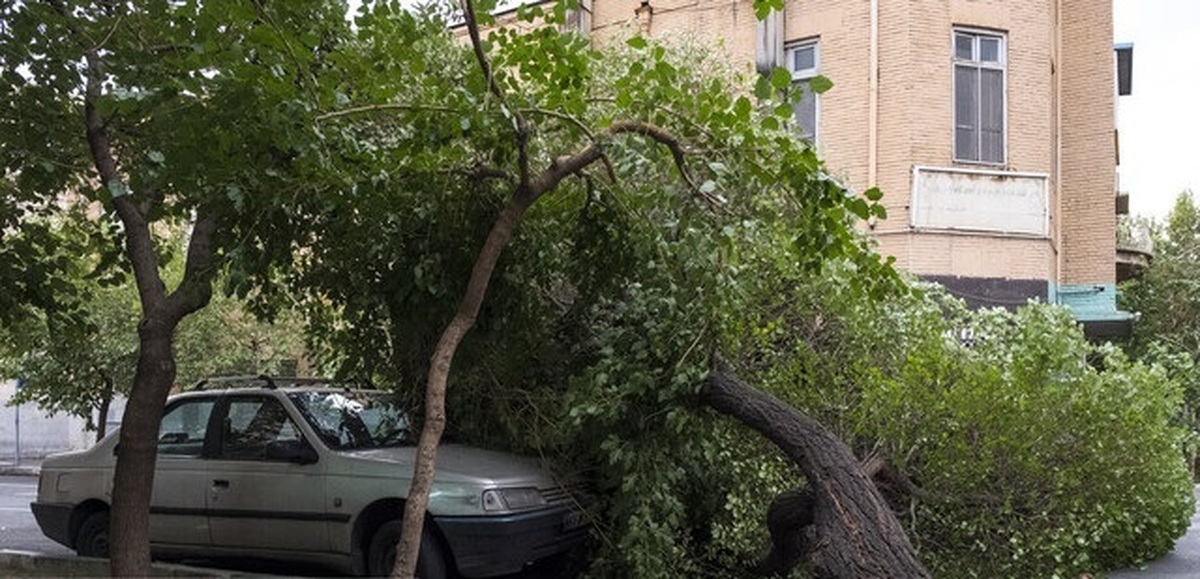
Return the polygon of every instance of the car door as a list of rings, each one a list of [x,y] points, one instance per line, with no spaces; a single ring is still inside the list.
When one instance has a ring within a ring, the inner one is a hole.
[[[204,457],[205,443],[217,396],[185,398],[175,401],[165,409],[160,425],[157,460],[151,501],[150,534],[152,543],[164,545],[204,546],[210,542],[208,519],[206,511],[207,473],[207,462]]]
[[[268,446],[274,443],[293,445],[308,443],[281,400],[269,394],[239,394],[227,396],[221,408],[222,430],[219,443],[208,472],[208,510],[213,546],[257,550],[289,550],[325,552],[330,550],[327,522],[324,463],[303,464],[268,457]]]

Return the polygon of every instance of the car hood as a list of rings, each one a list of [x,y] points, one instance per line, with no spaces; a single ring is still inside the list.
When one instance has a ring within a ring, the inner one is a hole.
[[[438,447],[435,479],[440,482],[467,482],[488,483],[500,486],[535,486],[542,488],[553,484],[553,478],[538,465],[534,459],[516,456],[506,453],[457,444],[445,444]],[[415,459],[416,448],[406,447],[352,451],[343,454],[349,457],[383,463],[412,465]]]

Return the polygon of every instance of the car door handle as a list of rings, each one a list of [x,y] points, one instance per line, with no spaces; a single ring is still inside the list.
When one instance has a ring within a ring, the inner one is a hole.
[[[213,480],[213,487],[216,488],[225,489],[229,488],[230,484],[228,480],[216,479],[218,480]]]

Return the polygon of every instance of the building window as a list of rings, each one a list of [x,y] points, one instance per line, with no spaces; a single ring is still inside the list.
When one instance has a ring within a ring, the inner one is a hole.
[[[1005,163],[1005,37],[1001,34],[956,29],[954,36],[955,161],[1000,164]]]
[[[796,133],[803,139],[815,141],[817,133],[818,97],[809,87],[810,80],[818,74],[819,54],[817,41],[813,40],[789,45],[785,50],[786,63],[792,74],[794,91],[799,91],[800,101],[793,105]]]

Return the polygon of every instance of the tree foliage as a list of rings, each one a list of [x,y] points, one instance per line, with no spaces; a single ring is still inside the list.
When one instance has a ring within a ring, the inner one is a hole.
[[[54,207],[71,195],[102,203],[119,241],[102,263],[125,269],[136,281],[140,310],[138,359],[122,429],[121,454],[116,467],[113,503],[113,572],[121,575],[144,575],[149,571],[148,506],[155,460],[154,443],[164,400],[177,375],[171,340],[179,321],[209,302],[213,280],[224,259],[239,259],[245,248],[269,244],[271,237],[258,218],[260,208],[308,191],[292,167],[311,134],[309,113],[321,105],[317,79],[325,70],[323,58],[347,32],[343,6],[328,2],[263,3],[235,1],[115,3],[48,0],[41,2],[10,1],[0,5],[0,89],[4,188],[15,190],[17,201],[4,207]],[[153,225],[165,219],[191,221],[183,275],[168,288]],[[48,304],[52,287],[36,279],[27,295]],[[26,264],[38,255],[18,245]]]
[[[52,229],[62,243],[59,275],[70,284],[70,291],[58,290],[50,295],[67,293],[79,302],[69,312],[57,308],[37,309],[0,331],[0,375],[22,377],[26,383],[9,404],[35,403],[45,412],[64,412],[84,419],[86,428],[104,436],[107,408],[115,395],[126,395],[131,385],[138,354],[137,325],[139,317],[138,294],[131,280],[125,275],[105,275],[96,249],[87,242],[98,225],[79,207],[70,207]],[[205,376],[236,373],[279,373],[283,365],[292,368],[303,356],[303,325],[289,312],[273,323],[262,322],[249,313],[238,298],[218,294],[206,308],[183,321],[175,337],[179,385],[185,386]],[[183,246],[182,229],[165,227],[165,278],[172,284],[182,275],[182,259],[175,248]]]
[[[1191,191],[1183,191],[1164,221],[1142,220],[1150,232],[1154,253],[1149,266],[1142,274],[1123,283],[1119,295],[1122,307],[1139,315],[1127,348],[1135,358],[1160,364],[1169,369],[1172,377],[1184,384],[1184,404],[1178,419],[1189,428],[1192,435],[1189,446],[1193,472],[1196,468],[1196,443],[1200,434],[1200,375],[1195,371],[1200,360],[1200,210]]]
[[[1186,433],[1174,423],[1182,397],[1181,382],[1163,366],[1130,361],[1118,348],[1088,344],[1066,310],[1034,303],[1013,312],[998,310],[968,311],[962,303],[933,289],[880,303],[840,301],[832,292],[841,274],[834,271],[829,280],[795,286],[790,316],[764,307],[749,326],[765,382],[851,439],[861,455],[886,458],[902,476],[890,481],[896,506],[910,513],[903,522],[935,575],[974,576],[1070,576],[1132,566],[1167,552],[1186,528],[1192,511],[1193,492],[1181,452]]]
[[[311,324],[320,363],[420,396],[442,327],[461,319],[447,414],[458,435],[552,458],[560,467],[594,481],[595,576],[730,576],[746,573],[766,541],[760,521],[771,496],[801,484],[797,471],[776,450],[698,404],[698,393],[719,351],[744,375],[830,424],[864,454],[876,450],[920,486],[910,532],[938,571],[960,558],[970,567],[1039,575],[1135,561],[1162,549],[1187,505],[1171,456],[1179,434],[1162,421],[1178,394],[1158,368],[1133,364],[1108,351],[1104,372],[1085,364],[1087,347],[1059,314],[1045,309],[970,317],[952,302],[914,298],[855,228],[857,220],[885,216],[877,189],[855,194],[826,176],[814,149],[792,136],[787,73],[751,78],[693,47],[669,47],[637,36],[602,51],[557,28],[563,9],[520,8],[522,32],[498,26],[484,39],[456,41],[441,20],[382,1],[361,8],[351,31],[336,3],[219,1],[124,5],[7,4],[3,9],[1,77],[8,102],[0,121],[16,137],[4,139],[5,185],[20,194],[0,214],[11,225],[32,207],[53,213],[57,196],[70,192],[102,201],[132,260],[99,260],[135,274],[141,307],[139,374],[159,412],[167,374],[143,375],[147,344],[169,362],[170,335],[183,315],[206,303],[219,266],[228,265],[231,287],[269,317],[297,308]],[[149,224],[170,217],[195,224],[176,291]],[[119,493],[148,492],[147,478],[133,478]],[[138,415],[145,446],[158,419]],[[1148,490],[1129,501],[1111,495],[1131,487]],[[40,277],[27,284],[43,297],[50,293]],[[54,253],[29,227],[38,252]],[[976,338],[970,347],[957,339],[968,327]],[[474,311],[455,306],[474,291]],[[137,574],[128,557],[113,569]],[[122,440],[122,461],[139,450]],[[494,252],[480,271],[479,248]]]
[[[756,263],[778,261],[814,275],[827,260],[845,260],[859,271],[845,290],[858,296],[884,290],[895,277],[853,228],[854,219],[883,215],[876,190],[857,197],[824,175],[814,151],[790,133],[791,104],[775,96],[791,82],[784,74],[750,81],[700,51],[671,48],[637,37],[607,53],[592,49],[585,40],[548,25],[526,33],[496,27],[474,54],[429,23],[379,3],[356,22],[369,59],[338,61],[349,73],[341,109],[322,115],[325,143],[345,182],[315,203],[286,209],[304,265],[270,274],[301,294],[352,371],[381,374],[398,384],[420,384],[435,343],[474,264],[496,219],[517,205],[524,218],[499,260],[494,283],[456,362],[448,410],[457,429],[525,450],[588,449],[580,455],[609,463],[603,487],[628,486],[630,504],[614,503],[622,544],[657,528],[664,552],[648,544],[604,564],[636,575],[651,576],[703,564],[675,534],[686,527],[686,516],[660,516],[686,506],[657,485],[685,484],[700,492],[682,467],[660,479],[641,453],[619,454],[627,436],[644,443],[652,432],[664,453],[693,435],[695,396],[723,334],[758,275]],[[587,406],[562,415],[544,400],[621,401],[601,415]],[[552,16],[528,7],[518,17],[532,23]]]

